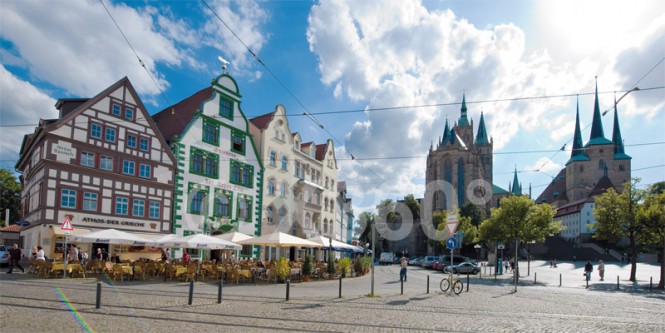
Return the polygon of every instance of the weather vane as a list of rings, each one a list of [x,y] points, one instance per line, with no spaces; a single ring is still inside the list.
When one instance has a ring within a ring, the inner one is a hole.
[[[228,64],[230,64],[229,62],[220,56],[218,56],[218,60],[222,63],[222,69],[224,70],[226,69]]]

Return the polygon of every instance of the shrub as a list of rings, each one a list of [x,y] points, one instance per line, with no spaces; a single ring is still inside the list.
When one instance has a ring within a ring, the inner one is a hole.
[[[313,261],[312,263],[313,259],[312,256],[309,254],[305,254],[305,256],[302,271],[304,276],[310,276],[312,273],[313,266],[312,268]]]
[[[350,258],[346,257],[339,260],[339,266],[342,277],[347,277],[345,276],[349,273],[352,262]]]
[[[334,257],[334,255],[331,251],[328,258],[327,271],[328,274],[334,275],[336,272]]]
[[[282,257],[276,262],[275,267],[277,276],[280,281],[285,281],[286,277],[290,275],[290,270],[289,261],[286,257]]]

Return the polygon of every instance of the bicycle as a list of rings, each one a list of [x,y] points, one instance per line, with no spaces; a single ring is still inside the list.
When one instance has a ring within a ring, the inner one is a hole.
[[[452,292],[453,292],[457,295],[459,295],[463,290],[463,282],[455,277],[452,272],[447,275],[449,276],[443,278],[440,283],[440,288],[443,292],[447,292],[451,287],[452,284]]]

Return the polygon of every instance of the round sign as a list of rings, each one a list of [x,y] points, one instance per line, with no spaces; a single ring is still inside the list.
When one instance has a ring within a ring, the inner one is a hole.
[[[500,245],[499,246],[498,244],[497,249],[502,250],[506,247],[502,244]]]
[[[456,248],[458,244],[458,240],[454,237],[449,237],[446,241],[446,245],[448,249],[452,249]]]

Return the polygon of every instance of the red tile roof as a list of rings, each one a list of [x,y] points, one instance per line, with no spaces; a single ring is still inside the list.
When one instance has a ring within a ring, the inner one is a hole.
[[[0,232],[20,232],[21,228],[21,227],[15,224],[11,225],[0,228]]]
[[[275,112],[274,111],[251,119],[250,118],[250,122],[254,124],[257,127],[262,130],[268,127],[268,124],[273,120]]]
[[[316,159],[320,161],[322,161],[325,157],[326,150],[327,144],[318,144],[320,145],[316,145]]]
[[[213,87],[208,87],[199,91],[187,98],[174,105],[168,107],[152,116],[152,117],[163,136],[166,141],[170,143],[176,135],[180,136],[193,118],[195,113],[201,106],[201,104],[212,96]]]

